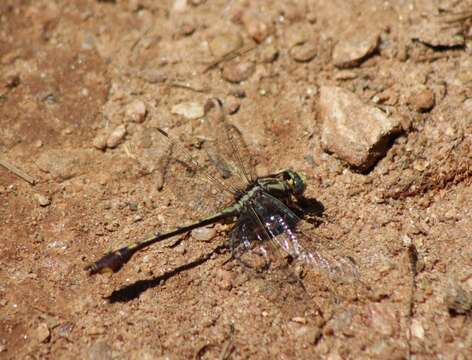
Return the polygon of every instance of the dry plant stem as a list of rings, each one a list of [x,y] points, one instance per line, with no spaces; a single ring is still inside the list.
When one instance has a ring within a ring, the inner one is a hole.
[[[23,171],[17,168],[17,167],[3,159],[0,159],[0,165],[1,165],[13,173],[27,182],[32,185],[35,185],[36,181],[34,178],[27,174]]]
[[[233,59],[238,56],[239,56],[243,55],[257,47],[257,44],[251,44],[246,46],[245,46],[235,50],[228,53],[216,60],[211,63],[204,69],[202,73],[205,73],[210,70],[222,63]]]

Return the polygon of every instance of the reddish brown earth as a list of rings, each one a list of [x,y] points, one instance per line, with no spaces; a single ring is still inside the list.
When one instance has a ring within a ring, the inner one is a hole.
[[[103,359],[244,359],[349,359],[367,358],[472,359],[472,226],[471,149],[472,111],[471,2],[445,1],[174,1],[50,1],[4,0],[0,2],[0,157],[38,180],[34,187],[5,168],[0,168],[0,358]],[[110,249],[159,229],[181,224],[189,217],[181,203],[194,196],[191,186],[177,198],[170,190],[173,180],[160,170],[160,161],[165,155],[164,143],[152,130],[160,126],[176,134],[197,157],[200,150],[191,146],[193,131],[199,122],[174,113],[176,104],[195,102],[196,117],[208,98],[215,96],[221,98],[258,162],[258,174],[289,167],[308,174],[307,195],[321,202],[326,210],[312,234],[328,241],[331,250],[354,259],[360,274],[360,281],[333,281],[311,269],[293,264],[257,276],[229,259],[229,252],[218,248],[228,240],[223,226],[211,241],[171,240],[139,254],[117,274],[88,277],[82,268]],[[320,139],[323,123],[318,107],[320,86],[337,86],[349,90],[372,107],[380,107],[402,119],[402,133],[391,141],[387,153],[367,173],[358,173],[321,148]],[[208,66],[242,44],[248,51],[233,59]]]

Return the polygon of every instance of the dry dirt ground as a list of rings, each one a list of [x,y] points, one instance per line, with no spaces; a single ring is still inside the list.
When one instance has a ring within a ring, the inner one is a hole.
[[[472,359],[472,228],[471,147],[472,113],[471,2],[426,0],[376,1],[334,1],[90,0],[1,0],[0,5],[0,159],[16,166],[37,181],[34,186],[4,167],[0,167],[0,358],[103,359],[355,359],[364,358],[393,359]],[[199,156],[204,138],[193,138],[207,98],[218,96],[251,150],[260,174],[290,167],[308,176],[307,196],[319,200],[326,209],[311,233],[332,250],[356,262],[360,280],[330,279],[318,271],[292,263],[257,274],[230,260],[225,226],[216,227],[217,233],[210,241],[189,236],[168,241],[136,255],[118,274],[88,277],[83,267],[113,247],[182,223],[189,217],[185,206],[195,195],[191,184],[177,195],[169,190],[174,180],[165,170],[166,146],[155,130],[159,126],[176,135],[194,156]],[[319,88],[328,85],[348,89],[367,104],[402,118],[402,132],[389,143],[388,151],[370,170],[359,173],[335,155],[324,152],[321,143],[323,121],[319,113]]]

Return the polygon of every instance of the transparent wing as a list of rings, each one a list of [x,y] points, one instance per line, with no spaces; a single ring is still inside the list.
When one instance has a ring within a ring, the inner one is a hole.
[[[168,143],[170,150],[168,160],[165,164],[165,185],[172,191],[177,202],[190,210],[188,214],[191,220],[197,220],[220,211],[231,204],[238,195],[245,191],[253,177],[251,154],[245,144],[239,131],[233,126],[227,123],[224,114],[221,103],[215,99],[210,99],[206,106],[206,117],[195,124],[174,129],[168,133],[160,129],[156,129],[161,135],[161,139]]]
[[[230,241],[231,249],[234,257],[248,267],[255,269],[260,269],[265,267],[270,260],[267,252],[264,246],[270,238],[263,226],[255,215],[249,212],[242,212],[237,223],[231,232]]]
[[[214,214],[232,202],[236,191],[225,184],[218,171],[215,170],[207,160],[206,154],[195,145],[190,126],[184,126],[173,129],[172,134],[168,134],[159,128],[151,127],[134,132],[126,148],[130,156],[140,163],[143,172],[154,173],[156,180],[156,190],[163,189],[170,192],[170,200],[177,204],[183,217],[182,222],[195,221]],[[181,210],[187,210],[184,215]]]
[[[285,252],[290,255],[293,259],[309,264],[326,272],[331,276],[336,277],[348,276],[350,278],[357,278],[358,274],[357,270],[353,262],[347,258],[344,258],[331,253],[323,247],[321,242],[301,231],[301,219],[287,207],[284,203],[267,193],[261,192],[255,201],[253,207],[264,228],[269,235],[272,242],[276,244]]]
[[[200,129],[204,140],[203,144],[203,148],[206,152],[209,160],[215,167],[219,171],[221,175],[231,187],[243,191],[248,187],[246,186],[255,180],[253,158],[239,130],[232,124],[228,122],[223,110],[223,106],[219,100],[215,99],[210,99],[207,103],[206,108],[207,112]]]

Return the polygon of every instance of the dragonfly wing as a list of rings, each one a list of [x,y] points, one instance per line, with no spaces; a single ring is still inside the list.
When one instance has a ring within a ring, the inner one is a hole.
[[[255,180],[253,159],[252,155],[239,130],[227,120],[221,102],[217,99],[210,99],[207,104],[207,113],[202,122],[201,131],[205,141],[203,146],[207,153],[209,159],[220,173],[223,178],[234,188],[242,190],[246,189],[247,185]]]
[[[243,211],[238,220],[231,233],[230,240],[231,249],[234,257],[249,267],[255,269],[265,268],[270,261],[269,254],[266,250],[267,242],[270,238],[263,226],[249,208],[248,211]]]
[[[319,240],[315,240],[300,229],[301,219],[283,203],[279,200],[266,192],[261,192],[254,204],[254,209],[258,217],[263,224],[273,243],[277,244],[280,248],[294,259],[309,264],[325,271],[331,276],[337,277],[342,276],[357,277],[357,270],[353,262],[347,258],[343,258],[330,253],[327,249],[324,248]]]

